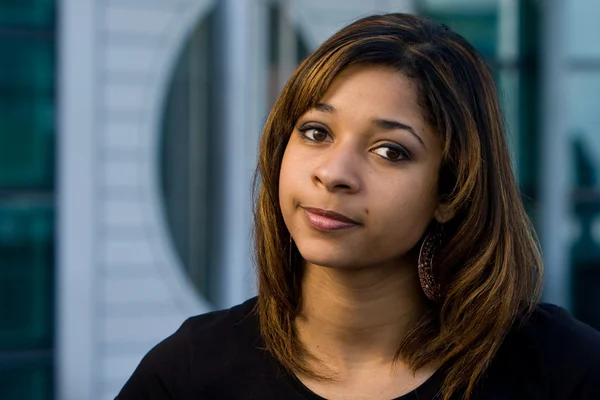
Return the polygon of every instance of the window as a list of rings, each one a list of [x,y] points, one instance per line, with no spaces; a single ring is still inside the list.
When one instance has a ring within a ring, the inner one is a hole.
[[[219,137],[216,117],[219,92],[216,86],[218,81],[218,54],[212,54],[216,14],[214,10],[201,21],[186,43],[174,70],[169,89],[163,118],[161,156],[162,189],[166,214],[174,245],[185,271],[204,298],[214,303],[217,295],[216,253],[217,243],[220,237],[218,232],[219,198],[219,159],[213,150]]]
[[[499,89],[500,98],[507,124],[507,134],[517,177],[525,205],[534,221],[536,217],[535,202],[537,195],[537,173],[538,153],[530,150],[538,148],[538,98],[539,78],[537,48],[538,44],[537,31],[538,12],[533,2],[512,0],[507,1],[491,0],[419,0],[418,4],[419,12],[445,24],[460,34],[476,47],[485,59],[492,71]]]
[[[175,248],[185,271],[201,295],[216,307],[222,306],[223,289],[227,283],[221,267],[224,248],[221,242],[228,239],[223,226],[223,213],[230,212],[223,207],[225,194],[223,171],[230,167],[233,161],[222,145],[224,138],[224,118],[229,117],[223,106],[224,78],[222,72],[225,59],[221,44],[223,28],[217,23],[223,10],[218,7],[202,19],[186,43],[173,72],[163,116],[161,156],[162,189],[166,216]],[[308,50],[292,25],[286,8],[276,1],[269,4],[264,8],[267,25],[264,37],[264,59],[258,62],[267,73],[265,102],[270,107],[287,79],[300,60],[308,54]],[[258,127],[256,132],[236,132],[235,135],[258,136]]]
[[[26,190],[51,190],[53,183],[53,156],[54,150],[53,141],[54,119],[54,40],[53,33],[49,31],[36,31],[32,33],[25,29],[3,31],[0,27],[0,54],[5,58],[2,62],[3,67],[0,71],[0,127],[0,187],[4,189]]]
[[[3,399],[12,400],[30,399],[41,400],[51,399],[53,395],[54,257],[54,204],[53,200],[54,180],[54,99],[55,33],[54,2],[50,0],[14,0],[2,2],[0,6],[0,118],[0,383]]]
[[[567,61],[567,104],[569,148],[564,150],[570,152],[571,164],[570,185],[571,191],[571,216],[574,226],[571,252],[573,292],[573,311],[576,316],[596,328],[600,330],[600,118],[598,112],[598,93],[600,93],[600,43],[597,39],[600,35],[600,27],[595,19],[600,11],[600,3],[592,0],[567,2]]]

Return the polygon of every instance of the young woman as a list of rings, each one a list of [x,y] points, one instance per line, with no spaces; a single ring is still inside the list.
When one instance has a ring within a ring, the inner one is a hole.
[[[472,46],[445,26],[411,15],[395,14],[363,18],[335,34],[301,64],[282,91],[265,125],[260,146],[255,213],[255,242],[259,284],[259,296],[231,309],[194,317],[147,355],[120,393],[119,399],[483,399],[600,399],[600,334],[555,306],[538,303],[542,271],[538,246],[515,184],[495,87],[484,61]]]

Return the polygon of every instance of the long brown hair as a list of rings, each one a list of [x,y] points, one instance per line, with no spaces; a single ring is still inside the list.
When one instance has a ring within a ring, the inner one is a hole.
[[[441,136],[443,151],[439,180],[439,191],[458,213],[453,220],[445,224],[445,240],[439,249],[437,277],[445,291],[442,300],[431,307],[399,345],[396,357],[409,363],[415,370],[430,363],[444,366],[446,372],[442,390],[444,400],[459,392],[469,397],[516,319],[530,312],[537,301],[541,287],[542,263],[535,234],[523,207],[513,173],[496,89],[490,72],[478,52],[463,38],[443,25],[422,17],[403,14],[390,14],[365,17],[340,30],[303,61],[288,81],[268,117],[261,138],[255,186],[255,251],[259,280],[258,307],[261,333],[267,348],[288,371],[318,378],[324,378],[308,367],[306,350],[299,341],[294,325],[301,303],[301,257],[293,245],[279,207],[279,172],[285,148],[298,118],[319,102],[337,74],[351,64],[376,65],[390,67],[409,77],[418,85],[422,106],[431,127]]]

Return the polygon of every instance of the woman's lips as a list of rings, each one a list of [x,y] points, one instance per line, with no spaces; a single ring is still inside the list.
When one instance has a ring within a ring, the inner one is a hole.
[[[347,229],[358,225],[358,223],[350,218],[336,212],[314,208],[303,208],[305,216],[310,224],[317,229],[330,231],[334,230]]]

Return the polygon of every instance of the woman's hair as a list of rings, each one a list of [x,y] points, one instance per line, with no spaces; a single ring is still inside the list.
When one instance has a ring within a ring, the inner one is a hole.
[[[363,18],[337,32],[303,61],[288,81],[268,117],[261,138],[255,182],[255,253],[258,272],[258,308],[261,332],[267,348],[287,370],[319,379],[328,379],[309,368],[308,361],[311,356],[299,341],[294,322],[301,305],[301,257],[292,242],[279,206],[279,174],[285,148],[298,118],[319,102],[336,76],[349,65],[384,66],[395,70],[415,81],[426,121],[441,138],[443,151],[438,185],[441,196],[457,212],[455,217],[444,225],[445,238],[436,255],[436,278],[442,285],[444,294],[439,303],[429,303],[429,309],[399,345],[396,360],[404,360],[415,370],[428,364],[443,366],[446,372],[442,390],[444,400],[461,391],[468,399],[514,322],[532,310],[539,296],[542,272],[541,258],[533,229],[524,209],[513,173],[494,81],[481,56],[466,40],[443,25],[422,17],[404,14],[387,14]]]

